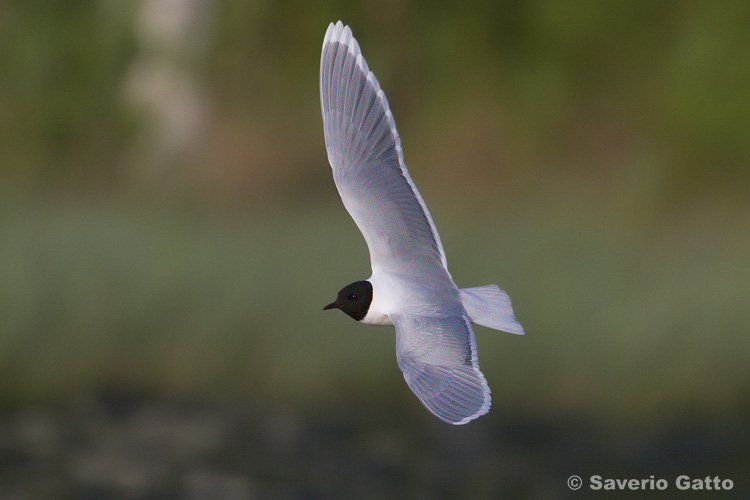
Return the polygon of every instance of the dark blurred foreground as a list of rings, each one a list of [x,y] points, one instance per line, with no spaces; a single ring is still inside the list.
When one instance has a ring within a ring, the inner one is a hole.
[[[605,497],[614,493],[588,489],[591,475],[609,478],[667,479],[668,489],[651,493],[654,498],[685,498],[674,482],[681,474],[702,480],[707,476],[733,480],[732,491],[694,493],[695,498],[748,498],[750,430],[740,423],[720,425],[697,422],[644,429],[614,430],[579,419],[542,419],[521,415],[490,414],[466,426],[452,427],[424,415],[397,415],[387,407],[379,414],[364,409],[340,408],[313,412],[304,418],[292,408],[239,406],[220,402],[201,404],[160,400],[112,391],[59,407],[27,407],[2,417],[0,428],[0,499],[232,499],[275,498],[279,499],[334,498],[388,499],[393,498],[522,498],[545,499]],[[573,474],[583,477],[582,491],[571,493],[565,481]],[[627,492],[640,498],[644,492]]]

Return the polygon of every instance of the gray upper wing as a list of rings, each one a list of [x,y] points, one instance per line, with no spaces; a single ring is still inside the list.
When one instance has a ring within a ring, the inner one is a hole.
[[[408,385],[428,410],[443,421],[453,424],[464,424],[488,412],[491,404],[490,390],[478,364],[475,336],[468,319],[464,316],[441,317],[394,314],[390,316],[396,328],[398,364]]]
[[[339,22],[330,25],[326,33],[322,51],[320,73],[320,88],[326,147],[336,185],[345,206],[362,233],[368,245],[373,269],[402,269],[418,256],[421,261],[434,262],[434,268],[447,270],[446,260],[436,229],[424,202],[409,175],[404,161],[399,137],[387,100],[374,75],[369,69],[349,28]]]

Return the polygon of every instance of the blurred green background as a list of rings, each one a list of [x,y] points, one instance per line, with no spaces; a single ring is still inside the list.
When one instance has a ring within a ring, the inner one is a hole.
[[[488,447],[509,421],[543,422],[548,435],[592,426],[606,435],[590,446],[602,451],[634,434],[650,451],[652,434],[726,429],[722,442],[750,443],[745,423],[750,415],[750,200],[750,12],[744,2],[513,1],[491,2],[309,2],[145,0],[139,1],[4,2],[0,6],[0,398],[8,434],[29,408],[42,408],[60,434],[70,431],[55,417],[91,400],[140,398],[280,410],[303,429],[345,409],[354,442],[372,430],[394,437],[390,451],[405,458],[415,451],[401,437],[429,425],[430,434],[421,438],[441,451],[460,435],[433,420],[409,391],[396,366],[392,331],[359,326],[343,315],[321,311],[341,286],[370,275],[366,245],[338,199],[326,158],[317,85],[321,44],[328,23],[340,19],[350,25],[391,103],[412,177],[430,206],[459,287],[497,283],[509,293],[527,336],[517,337],[476,327],[480,361],[493,392],[493,410],[466,430]],[[444,498],[426,479],[421,490],[407,479],[414,464],[383,473],[389,480],[359,492],[359,498],[409,490],[413,498]],[[746,471],[749,459],[706,438],[714,452],[692,463],[699,475]],[[522,497],[563,498],[568,469],[557,467],[560,478],[541,490],[514,481],[477,488],[475,499],[515,490]],[[488,472],[501,467],[496,450],[463,445]],[[52,499],[76,474],[44,472]],[[680,454],[674,449],[637,470],[644,478]],[[293,479],[258,472],[260,485],[294,483]],[[305,475],[303,492],[331,493]],[[531,461],[527,477],[546,477]],[[613,457],[610,472],[623,471]]]

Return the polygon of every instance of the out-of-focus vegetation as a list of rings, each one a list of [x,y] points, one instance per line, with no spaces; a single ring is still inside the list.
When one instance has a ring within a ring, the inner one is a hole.
[[[125,189],[137,174],[158,172],[146,182],[160,189],[179,183],[223,199],[228,192],[243,200],[262,194],[273,198],[296,197],[311,183],[320,188],[321,143],[317,91],[320,32],[338,17],[351,24],[392,103],[415,176],[424,171],[425,191],[453,190],[457,178],[469,196],[476,188],[506,198],[517,192],[537,191],[541,179],[573,179],[575,185],[593,191],[626,191],[634,205],[672,201],[693,205],[708,193],[744,197],[749,171],[750,47],[745,4],[738,2],[711,4],[676,2],[474,2],[458,8],[450,4],[393,2],[388,6],[338,6],[333,2],[292,7],[284,3],[226,2],[219,4],[187,0],[183,2],[68,2],[64,5],[11,4],[3,6],[2,55],[2,159],[5,188],[38,190]],[[182,97],[175,107],[206,107],[201,130],[168,158],[137,155],[144,142],[169,141],[173,129],[158,128],[164,102]],[[158,176],[160,165],[142,165],[150,160],[175,169],[167,179]],[[163,136],[144,139],[144,130]]]
[[[750,256],[750,12],[744,2],[390,2],[373,4],[155,0],[138,2],[6,2],[0,8],[0,404],[11,408],[65,401],[110,389],[197,399],[217,397],[296,408],[300,415],[342,405],[431,420],[408,390],[396,366],[392,331],[359,326],[341,315],[319,311],[343,284],[369,276],[367,248],[338,200],[325,155],[317,89],[320,48],[327,24],[340,19],[350,24],[394,111],[408,165],[440,228],[452,273],[461,287],[497,283],[509,292],[527,335],[521,338],[477,328],[480,361],[493,391],[492,422],[510,414],[579,418],[607,425],[667,425],[687,418],[733,426],[747,419],[749,406]]]

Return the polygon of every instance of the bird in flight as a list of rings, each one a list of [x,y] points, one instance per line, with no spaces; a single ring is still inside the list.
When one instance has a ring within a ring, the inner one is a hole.
[[[335,183],[344,205],[363,235],[369,249],[372,271],[370,278],[352,283],[339,291],[337,299],[323,309],[338,308],[360,323],[395,326],[397,363],[408,385],[427,409],[440,419],[451,424],[464,424],[488,412],[491,404],[490,390],[478,363],[476,340],[471,323],[516,334],[525,333],[513,313],[509,296],[496,285],[459,289],[448,272],[445,254],[433,220],[405,165],[400,140],[388,102],[375,76],[370,70],[350,29],[339,22],[329,25],[323,43],[320,70],[320,93],[326,148]]]

